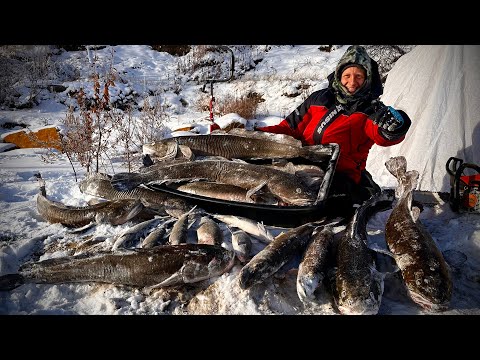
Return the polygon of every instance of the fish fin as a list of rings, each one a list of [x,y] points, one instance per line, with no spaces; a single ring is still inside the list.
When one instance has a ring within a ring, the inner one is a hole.
[[[116,190],[121,191],[129,191],[135,189],[139,185],[143,183],[143,175],[136,173],[118,173],[112,176],[111,183],[112,187]]]
[[[179,281],[183,279],[182,275],[181,274],[181,270],[178,271],[163,281],[157,284],[150,286],[144,288],[143,290],[146,294],[150,294],[152,290],[168,286],[177,284]]]
[[[195,158],[195,156],[191,148],[185,145],[179,145],[178,147],[184,158],[189,159],[187,160],[193,161]]]
[[[67,230],[67,233],[73,234],[78,233],[82,233],[89,229],[95,225],[95,222],[91,222],[86,225],[81,227],[80,227]]]
[[[25,283],[25,278],[20,274],[5,274],[7,275],[0,276],[0,291],[9,291],[14,289],[20,286]]]
[[[242,159],[234,158],[233,157],[230,161],[237,163],[245,164],[248,163],[248,162]],[[253,158],[251,159],[256,159],[254,158]]]
[[[270,239],[268,240],[272,241],[274,240],[274,236],[272,235],[270,231],[267,230],[263,223],[264,222],[257,222],[257,226],[262,232],[266,234],[267,239]]]
[[[253,199],[251,197],[258,192],[267,184],[267,181],[264,181],[260,183],[260,184],[253,188],[247,191],[246,196],[246,200],[249,201],[253,201]]]

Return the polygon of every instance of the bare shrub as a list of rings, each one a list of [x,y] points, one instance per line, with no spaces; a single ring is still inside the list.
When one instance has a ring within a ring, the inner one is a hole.
[[[23,107],[30,107],[34,104],[38,103],[36,98],[44,86],[44,82],[50,77],[54,67],[52,57],[54,46],[38,45],[4,45],[0,47],[0,67],[5,70],[0,72],[0,103],[6,103],[10,106]],[[27,86],[29,92],[25,103],[17,104],[17,98],[21,95],[17,90],[22,86]]]
[[[216,107],[220,115],[231,113],[236,113],[245,119],[251,119],[255,118],[258,105],[259,101],[258,94],[252,95],[249,94],[240,96],[239,97],[228,95],[221,99],[216,102]]]
[[[114,85],[114,78],[112,74],[105,79],[103,85],[103,90],[98,74],[94,74],[93,79],[93,99],[87,99],[85,92],[81,88],[77,95],[77,101],[80,111],[79,115],[75,114],[71,107],[63,121],[64,130],[61,134],[62,144],[63,150],[67,155],[74,169],[72,161],[76,159],[89,173],[94,165],[95,172],[99,172],[101,165],[105,166],[105,162],[109,159],[108,152],[111,146],[110,137],[114,128],[113,117],[111,112],[110,103],[109,88]]]
[[[166,105],[162,103],[162,99],[158,96],[152,96],[144,98],[143,104],[137,124],[135,128],[134,135],[135,143],[140,147],[142,144],[154,142],[162,139],[166,136],[168,129],[164,124],[169,118],[166,109]]]
[[[135,121],[133,117],[131,107],[128,107],[124,112],[120,111],[112,111],[112,119],[114,126],[117,131],[117,137],[115,143],[115,148],[121,147],[123,148],[122,155],[123,163],[127,166],[128,172],[132,172],[132,165],[134,160],[138,159],[138,150],[139,146],[135,142],[134,135],[136,130]]]

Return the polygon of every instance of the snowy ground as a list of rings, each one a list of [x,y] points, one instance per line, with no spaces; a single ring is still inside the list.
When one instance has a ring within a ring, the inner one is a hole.
[[[295,287],[296,267],[278,273],[250,290],[240,290],[237,277],[241,265],[237,263],[228,273],[193,285],[158,290],[147,296],[139,289],[103,284],[58,284],[52,285],[26,284],[8,292],[0,292],[0,314],[295,314],[336,314],[331,295],[322,288],[317,293],[317,304],[305,306],[299,301]],[[37,182],[33,174],[39,171],[45,180],[48,198],[68,205],[85,206],[91,198],[80,192],[67,159],[63,155],[51,163],[42,162],[43,149],[19,149],[7,151],[9,146],[1,143],[0,167],[0,275],[13,273],[25,262],[72,255],[93,243],[100,250],[110,250],[115,236],[130,226],[131,222],[119,226],[100,225],[81,233],[74,233],[59,224],[50,224],[39,216],[36,207]],[[249,125],[254,122],[275,123],[301,103],[301,97],[281,96],[295,89],[294,84],[304,82],[315,84],[309,89],[319,89],[326,85],[326,77],[334,68],[345,47],[341,47],[331,53],[320,52],[316,46],[283,46],[262,54],[263,58],[252,73],[248,73],[231,83],[214,85],[219,97],[227,91],[237,91],[249,81],[256,91],[265,94],[265,102],[256,119],[249,119]],[[432,206],[425,206],[420,218],[451,266],[454,288],[450,309],[440,314],[480,314],[480,223],[478,214],[454,214],[446,202]],[[163,74],[175,65],[170,55],[151,51],[147,46],[116,46],[116,68],[134,77],[139,68],[146,74]],[[32,129],[59,122],[67,108],[56,101],[63,95],[46,93],[39,106],[26,110],[1,110],[0,115],[1,123],[10,122],[28,123]],[[182,97],[192,104],[199,93],[198,86],[183,82],[183,90],[180,95],[170,92],[164,93],[173,115],[165,124],[170,130],[192,120],[200,134],[208,131],[207,113],[188,107],[184,109],[178,100]],[[383,315],[428,314],[405,296],[398,280],[386,278],[384,295],[379,313]],[[385,249],[384,229],[390,210],[375,214],[368,224],[369,243]],[[81,62],[84,53],[63,53],[69,63]],[[129,93],[128,87],[142,89],[138,82],[119,86],[119,93]],[[224,247],[231,248],[231,239],[228,229],[224,228]],[[236,117],[231,114],[217,120],[227,122]],[[259,252],[265,244],[255,242],[254,251]],[[122,171],[122,165],[115,161],[115,172]],[[388,263],[380,254],[377,261]],[[281,229],[271,227],[272,232],[280,233]],[[74,87],[79,85],[73,82],[65,84]],[[77,175],[81,178],[85,172],[81,170]],[[2,136],[11,131],[2,129]]]

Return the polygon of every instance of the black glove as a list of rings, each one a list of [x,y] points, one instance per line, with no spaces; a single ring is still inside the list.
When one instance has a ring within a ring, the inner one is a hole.
[[[404,125],[404,120],[401,114],[392,107],[390,106],[385,106],[382,102],[377,102],[376,105],[377,111],[373,114],[371,118],[374,123],[378,125],[378,127],[392,133],[395,133],[397,129],[398,129]]]

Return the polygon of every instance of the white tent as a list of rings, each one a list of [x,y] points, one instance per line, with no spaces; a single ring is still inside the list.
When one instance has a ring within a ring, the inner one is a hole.
[[[398,60],[388,75],[381,100],[386,104],[405,111],[412,120],[412,125],[405,140],[400,144],[390,147],[373,146],[367,164],[367,169],[380,186],[396,187],[396,179],[386,171],[384,164],[390,157],[402,155],[406,157],[409,170],[417,170],[420,174],[417,189],[422,190],[449,192],[450,188],[449,177],[446,172],[445,165],[448,159],[453,156],[480,166],[480,45],[419,45]]]

